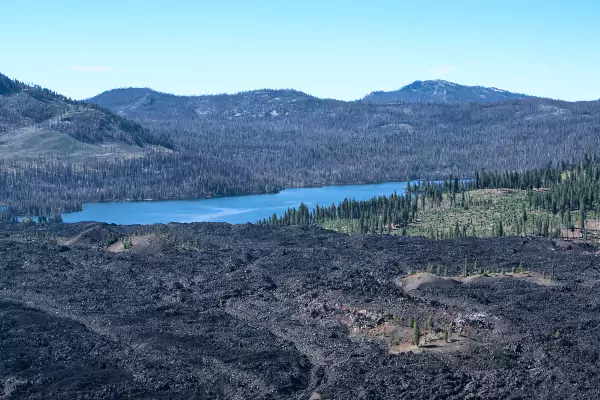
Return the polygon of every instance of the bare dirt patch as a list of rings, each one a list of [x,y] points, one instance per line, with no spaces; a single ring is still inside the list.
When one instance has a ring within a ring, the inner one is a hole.
[[[355,329],[352,333],[356,336],[370,337],[384,341],[388,347],[391,354],[397,354],[409,352],[417,353],[434,352],[468,352],[487,344],[480,335],[473,329],[469,327],[463,327],[460,332],[453,331],[448,340],[444,339],[444,332],[438,328],[431,331],[423,330],[420,339],[418,347],[412,343],[412,328],[391,322],[387,322],[371,329]]]
[[[473,275],[465,277],[454,278],[465,284],[477,284],[493,282],[499,279],[516,279],[542,286],[557,286],[561,284],[548,276],[535,272],[524,271],[526,272],[513,272],[502,274],[496,274],[498,273],[491,274]]]
[[[136,236],[126,237],[111,245],[107,249],[107,251],[116,253],[123,252],[132,252],[138,254],[158,254],[162,252],[165,246],[165,240],[155,235],[144,235],[142,236]]]
[[[454,286],[462,284],[477,284],[490,283],[502,279],[516,279],[525,281],[534,284],[542,286],[557,286],[561,284],[548,276],[535,272],[524,271],[526,272],[496,273],[470,275],[466,277],[459,276],[453,277],[443,277],[428,273],[418,273],[402,278],[397,278],[394,282],[398,285],[406,292],[410,292],[416,290],[421,290],[433,287],[443,287]]]
[[[555,286],[559,285],[559,281],[553,280],[548,276],[535,272],[529,272],[527,271],[522,273],[518,272],[501,274],[499,273],[476,275],[465,277],[460,277],[454,278],[465,284],[476,284],[487,283],[499,280],[500,279],[516,279],[543,286]]]
[[[415,290],[420,290],[432,287],[455,286],[461,283],[449,277],[442,277],[428,273],[418,273],[404,278],[396,279],[396,284],[403,288],[406,293]]]

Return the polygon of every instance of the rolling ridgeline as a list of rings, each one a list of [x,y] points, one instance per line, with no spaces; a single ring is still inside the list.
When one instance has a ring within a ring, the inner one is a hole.
[[[275,192],[287,187],[447,178],[454,176],[469,178],[474,170],[522,170],[544,166],[550,161],[581,159],[585,152],[600,152],[600,105],[596,102],[568,102],[515,95],[500,102],[497,97],[482,99],[481,89],[500,94],[492,89],[461,86],[458,97],[452,95],[454,88],[440,89],[441,83],[422,82],[420,94],[394,102],[363,101],[349,102],[317,98],[294,90],[260,90],[229,95],[201,96],[177,96],[144,89],[119,89],[106,92],[83,103],[72,101],[47,90],[19,83],[2,76],[0,99],[0,147],[5,146],[0,163],[0,203],[8,204],[12,213],[34,215],[79,210],[85,201],[182,199]],[[40,146],[47,136],[60,143],[55,146]],[[31,151],[32,141],[44,149],[53,151]]]

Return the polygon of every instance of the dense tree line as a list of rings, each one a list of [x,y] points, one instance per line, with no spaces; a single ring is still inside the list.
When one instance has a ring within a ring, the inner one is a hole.
[[[563,162],[556,165],[549,165],[545,168],[541,168],[522,172],[500,173],[480,172],[476,174],[476,179],[467,185],[476,188],[504,187],[528,190],[528,202],[530,208],[550,211],[560,222],[561,226],[573,232],[576,227],[580,230],[583,240],[587,240],[586,222],[592,214],[597,223],[600,216],[600,157],[586,155],[581,162],[569,164]]]
[[[454,198],[456,193],[476,189],[504,188],[525,190],[529,191],[528,199],[530,206],[551,211],[555,214],[571,211],[579,211],[600,210],[600,156],[590,156],[586,154],[580,162],[560,162],[555,164],[551,163],[544,167],[524,171],[494,172],[484,170],[475,172],[473,180],[436,183],[427,182],[414,188],[425,193],[429,197],[439,197],[439,193],[450,193]]]
[[[366,201],[345,199],[337,205],[319,206],[310,211],[304,203],[297,209],[291,208],[279,216],[275,215],[258,223],[274,225],[323,225],[331,221],[342,221],[342,226],[348,233],[370,233],[383,234],[398,230],[405,234],[407,225],[417,222],[420,212],[441,207],[444,201],[449,202],[450,210],[454,207],[467,209],[476,205],[476,201],[491,203],[490,199],[474,199],[469,196],[470,191],[485,189],[516,189],[526,191],[525,202],[517,203],[519,207],[507,211],[511,215],[504,215],[492,222],[492,235],[499,237],[510,235],[538,235],[551,238],[560,238],[576,232],[583,241],[588,241],[588,230],[586,225],[591,218],[597,225],[600,218],[600,157],[586,157],[580,162],[570,164],[563,162],[541,168],[524,171],[502,172],[477,171],[473,180],[447,180],[440,182],[423,181],[408,185],[404,194],[395,193],[390,196],[379,196]],[[438,239],[477,236],[474,225],[456,220],[446,226],[435,227],[426,232],[426,236]],[[507,219],[510,223],[510,230],[505,227]]]
[[[320,225],[328,221],[337,219],[346,220],[355,220],[359,222],[357,233],[389,233],[393,227],[405,227],[415,220],[418,204],[418,199],[409,193],[402,195],[394,193],[390,196],[378,196],[366,201],[359,201],[352,199],[345,199],[337,205],[323,206],[317,205],[312,211],[303,203],[297,208],[291,208],[287,210],[280,216],[273,214],[271,218],[259,221],[260,224],[268,224],[277,226],[298,225]]]
[[[163,151],[150,153],[145,157],[139,158],[108,160],[97,160],[81,164],[41,159],[25,163],[18,161],[0,160],[0,190],[2,201],[8,204],[11,211],[21,215],[44,215],[48,213],[81,210],[82,202],[90,199],[99,201],[202,198],[206,197],[240,195],[249,191],[257,193],[274,192],[283,188],[267,176],[260,175],[260,170],[251,171],[234,166],[221,159],[194,153],[185,152],[173,154]],[[211,173],[205,174],[208,169]]]

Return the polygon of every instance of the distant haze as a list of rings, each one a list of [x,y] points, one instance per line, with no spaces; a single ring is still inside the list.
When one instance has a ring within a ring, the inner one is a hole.
[[[134,0],[128,1],[107,0],[102,2],[29,0],[2,2],[2,15],[9,16],[0,23],[0,37],[16,39],[2,41],[1,72],[12,78],[39,84],[76,99],[88,98],[110,89],[122,87],[150,87],[159,91],[183,95],[228,93],[265,88],[280,89],[291,88],[322,98],[356,100],[374,91],[394,91],[416,80],[440,79],[469,86],[497,87],[510,92],[568,100],[594,100],[600,98],[600,55],[592,45],[600,42],[600,30],[597,26],[600,2],[596,1],[460,1],[433,0],[426,2],[363,1],[349,0],[286,2],[271,0],[252,2],[241,0],[168,2]]]

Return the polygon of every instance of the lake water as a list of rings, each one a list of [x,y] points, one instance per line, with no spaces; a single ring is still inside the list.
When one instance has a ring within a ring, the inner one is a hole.
[[[176,222],[225,222],[236,224],[249,222],[253,223],[261,219],[269,217],[275,212],[280,215],[289,208],[299,206],[302,201],[311,209],[318,205],[330,206],[332,202],[336,204],[346,198],[353,198],[357,200],[366,200],[379,195],[389,195],[396,191],[400,193],[404,193],[406,182],[389,182],[391,183],[356,185],[332,186],[317,188],[307,188],[287,189],[275,194],[254,195],[193,200],[148,201],[144,202],[120,202],[86,203],[83,211],[63,214],[64,222],[94,221],[121,224],[146,224]]]

